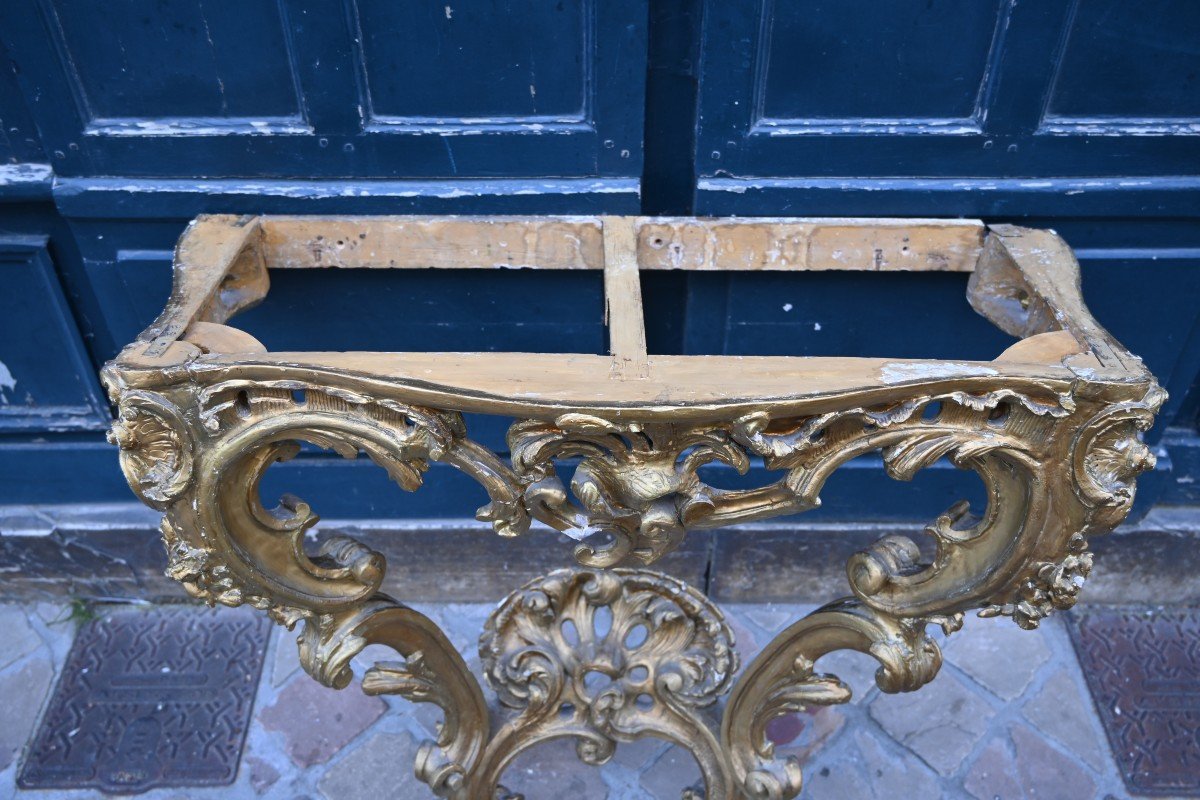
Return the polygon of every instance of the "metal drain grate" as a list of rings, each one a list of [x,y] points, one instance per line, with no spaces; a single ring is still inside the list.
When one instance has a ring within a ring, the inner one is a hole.
[[[1097,610],[1072,613],[1070,627],[1076,651],[1123,777],[1130,791],[1137,794],[1200,797],[1200,612],[1193,610],[1139,611]]]
[[[17,783],[24,788],[95,788],[105,792],[133,793],[159,786],[225,785],[234,782],[262,667],[270,623],[247,610],[182,608],[120,611],[84,625],[76,637],[46,713],[33,740]]]

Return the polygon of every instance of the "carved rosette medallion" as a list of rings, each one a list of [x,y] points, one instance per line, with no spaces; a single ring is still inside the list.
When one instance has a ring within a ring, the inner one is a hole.
[[[508,597],[489,618],[479,648],[486,677],[503,704],[521,713],[497,734],[479,767],[479,796],[487,796],[503,769],[521,751],[541,741],[565,737],[577,738],[577,755],[588,764],[603,764],[612,757],[617,744],[652,735],[684,745],[696,756],[713,797],[725,796],[728,779],[718,744],[695,710],[712,704],[729,689],[738,664],[733,635],[719,610],[691,586],[657,572],[630,569],[600,570],[558,570],[528,583]]]

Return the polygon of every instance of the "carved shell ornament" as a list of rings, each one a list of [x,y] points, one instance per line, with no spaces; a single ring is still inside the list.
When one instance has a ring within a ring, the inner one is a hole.
[[[1149,429],[1159,408],[1166,399],[1165,392],[1155,387],[1142,402],[1117,404],[1101,412],[1084,427],[1073,445],[1073,469],[1084,500],[1088,505],[1129,507],[1133,500],[1136,477],[1143,472],[1154,469],[1156,458],[1138,435]]]
[[[606,544],[581,543],[574,552],[578,561],[588,567],[614,566],[628,556],[648,565],[680,545],[687,530],[711,511],[713,490],[701,481],[696,471],[706,463],[721,462],[744,474],[749,467],[749,456],[721,427],[698,427],[670,424],[619,424],[586,414],[564,414],[552,423],[534,420],[519,421],[510,428],[508,440],[517,477],[524,485],[524,496],[531,515],[557,529],[583,528],[603,531],[613,538]],[[555,471],[554,460],[574,456],[583,458],[570,484],[579,505],[572,503]]]
[[[178,409],[163,396],[152,392],[133,390],[121,394],[117,417],[107,435],[108,441],[120,448],[120,465],[131,488],[146,504],[162,510],[187,489],[192,477],[194,444],[187,425]]]

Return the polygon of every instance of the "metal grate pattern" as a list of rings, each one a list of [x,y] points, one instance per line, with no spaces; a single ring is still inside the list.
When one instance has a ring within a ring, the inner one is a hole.
[[[216,611],[183,607],[150,611],[125,610],[88,622],[78,633],[17,782],[23,788],[94,788],[106,792],[130,793],[160,786],[172,787],[226,785],[234,782],[262,667],[270,624],[245,610],[223,609]]]
[[[1200,614],[1195,610],[1151,611],[1094,610],[1070,614],[1072,639],[1119,768],[1130,791],[1137,794],[1200,797]]]

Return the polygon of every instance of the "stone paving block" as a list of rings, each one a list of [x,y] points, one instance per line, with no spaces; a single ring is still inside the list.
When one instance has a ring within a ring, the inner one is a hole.
[[[640,779],[640,785],[652,800],[679,800],[684,790],[693,787],[703,787],[703,779],[699,766],[692,755],[682,747],[672,745],[651,765],[645,770]]]
[[[297,640],[298,632],[279,628],[275,632],[274,654],[271,663],[271,683],[275,688],[283,685],[287,680],[301,669]]]
[[[802,797],[813,800],[845,800],[850,797],[858,800],[873,797],[873,781],[857,764],[844,762],[836,765],[826,764],[809,768],[804,764]]]
[[[953,774],[987,731],[993,712],[990,706],[978,696],[956,676],[944,670],[932,683],[916,692],[892,695],[880,694],[869,704],[870,714],[892,738],[909,748],[937,771],[945,775]]]
[[[789,625],[807,615],[814,607],[807,605],[802,605],[769,603],[749,606],[745,612],[745,616],[762,630],[773,637]]]
[[[69,619],[71,612],[71,608],[69,604],[58,602],[45,601],[32,604],[33,609],[38,618],[48,625],[62,624]]]
[[[893,800],[897,798],[935,798],[943,795],[936,774],[917,759],[899,757],[874,736],[866,731],[858,731],[838,754],[805,772],[805,790],[802,797],[814,800]]]
[[[838,652],[820,660],[816,669],[837,675],[854,689],[852,706],[817,709],[813,714],[789,715],[770,726],[781,755],[798,755],[805,774],[804,800],[964,797],[969,793],[979,799],[1103,797],[1110,787],[1098,787],[1090,767],[1107,776],[1110,756],[1073,666],[1050,663],[1064,650],[1039,633],[974,620],[946,642],[947,660],[952,664],[929,686],[914,694],[884,695],[874,688],[875,660],[863,654]],[[413,774],[413,759],[421,738],[434,736],[442,712],[432,705],[363,696],[357,684],[366,665],[379,659],[398,660],[392,651],[375,647],[354,660],[355,684],[343,691],[326,690],[298,669],[294,634],[279,629],[260,696],[252,751],[243,756],[243,775],[226,795],[198,794],[187,799],[350,800],[392,797],[414,800],[432,796]],[[689,753],[658,739],[619,745],[608,773],[578,762],[572,741],[548,743],[524,754],[507,770],[502,783],[528,800],[659,800],[678,800],[681,789],[701,783],[699,770]],[[745,662],[778,632],[813,608],[800,605],[739,603],[728,609]],[[420,608],[443,627],[479,677],[475,640],[492,605],[488,603],[429,604]],[[1011,669],[998,677],[978,668],[982,654],[1000,652],[1009,665],[1022,659],[1014,649],[1032,643],[1037,663],[1030,676],[1015,682]],[[70,641],[74,624],[48,625],[64,606],[27,609],[34,632],[46,640],[47,630]],[[1019,681],[1018,707],[995,719],[993,694],[1004,698]],[[5,682],[23,665],[0,670],[0,697],[22,697]],[[4,740],[13,703],[0,710],[0,746]],[[50,794],[19,792],[20,800],[59,800]],[[17,756],[41,704],[40,697],[15,752]],[[175,794],[152,792],[147,800],[176,800]],[[50,668],[39,695],[49,692]],[[871,723],[868,713],[895,742]]]
[[[1005,619],[988,620],[972,619],[958,632],[950,636],[944,650],[946,658],[996,695],[1007,700],[1019,697],[1051,655],[1044,631],[1025,631]]]
[[[306,675],[299,675],[286,685],[273,704],[261,709],[256,716],[265,729],[281,732],[286,742],[285,749],[294,763],[303,768],[327,761],[380,717],[388,707],[380,698],[363,694],[356,684],[341,690],[334,690],[323,686]]]
[[[963,787],[979,800],[1034,800],[1038,798],[1049,800],[1091,800],[1098,795],[1095,782],[1082,766],[1058,751],[1039,735],[1024,725],[1016,724],[1009,729],[1009,737],[999,735],[988,745],[968,771]]]
[[[68,655],[78,627],[77,622],[71,618],[72,607],[68,604],[46,602],[35,605],[32,614],[26,614],[49,649],[56,669],[60,670]]]
[[[0,670],[37,650],[43,643],[41,638],[31,625],[22,606],[13,604],[0,605],[0,630],[3,634],[4,645],[0,650]]]
[[[389,705],[392,714],[403,715],[416,722],[422,732],[420,739],[435,739],[444,718],[444,713],[440,707],[432,703],[413,703],[403,697],[390,695],[382,696]],[[493,705],[490,712],[495,720],[501,718],[505,711]]]
[[[504,772],[501,782],[511,793],[522,795],[528,800],[602,800],[608,797],[609,791],[598,769],[584,764],[578,760],[573,741],[561,739],[539,745],[521,754]]]
[[[648,766],[662,756],[671,745],[660,739],[647,737],[633,742],[619,744],[613,759],[613,763],[622,765],[634,771],[639,771]]]
[[[964,780],[964,787],[971,795],[979,800],[1005,800],[1022,797],[1022,789],[1019,781],[1011,744],[1006,737],[1000,736],[990,741],[968,770]]]
[[[33,656],[22,664],[14,666],[0,674],[0,758],[0,770],[4,770],[16,761],[25,745],[32,736],[38,715],[49,693],[54,671],[49,659],[43,656]]]
[[[261,795],[271,788],[281,777],[279,771],[267,761],[254,756],[245,756],[243,762],[243,769],[247,769],[249,781],[256,794]]]
[[[747,624],[747,620],[743,617],[743,610],[736,609],[725,609],[725,619],[734,635],[734,648],[740,658],[740,670],[745,668],[753,659],[767,639],[763,643],[759,641],[759,636],[752,625]]]
[[[378,733],[369,739],[327,770],[318,783],[321,793],[329,800],[381,800],[385,798],[416,798],[433,797],[429,788],[416,777],[414,770],[417,744],[409,734]]]
[[[1094,769],[1100,772],[1111,760],[1111,755],[1097,727],[1091,698],[1082,691],[1071,673],[1075,666],[1061,665],[1046,681],[1042,687],[1022,708],[1023,715],[1040,730],[1065,747]]]
[[[1021,778],[1028,798],[1052,798],[1056,800],[1088,800],[1095,797],[1096,789],[1095,782],[1080,765],[1051,746],[1046,740],[1030,729],[1022,725],[1014,725],[1011,729],[1011,735],[1016,748],[1017,771]]]
[[[469,654],[477,655],[479,638],[487,618],[495,608],[494,604],[486,603],[448,603],[444,604],[427,604],[414,607],[431,618],[442,629],[456,649],[465,656]]]

